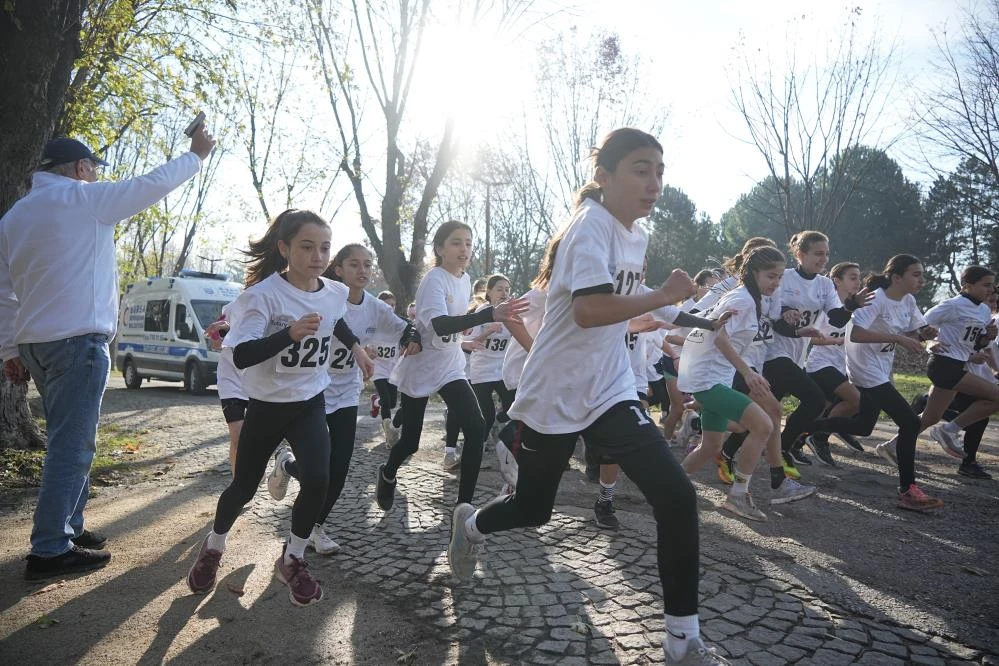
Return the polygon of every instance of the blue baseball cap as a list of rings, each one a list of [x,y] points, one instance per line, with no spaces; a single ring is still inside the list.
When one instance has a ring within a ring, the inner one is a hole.
[[[46,168],[83,159],[92,159],[97,165],[108,166],[107,162],[96,156],[86,145],[79,141],[71,138],[62,137],[50,140],[45,146],[40,166]]]

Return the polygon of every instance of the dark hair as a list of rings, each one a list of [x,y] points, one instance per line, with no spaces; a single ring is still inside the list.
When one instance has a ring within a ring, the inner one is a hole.
[[[757,319],[761,316],[761,292],[754,273],[763,270],[767,270],[777,266],[782,268],[786,266],[786,259],[782,252],[773,246],[763,245],[751,251],[744,256],[739,274],[740,280],[752,296],[756,305]]]
[[[740,251],[735,256],[724,259],[723,267],[732,275],[740,275],[745,257],[754,250],[761,247],[776,247],[776,243],[771,239],[764,237],[750,237],[744,244]]]
[[[908,268],[914,265],[922,263],[920,259],[912,255],[906,254],[901,254],[893,256],[889,259],[881,273],[872,273],[868,275],[865,281],[865,286],[868,290],[883,289],[891,286],[891,276],[895,275],[900,277],[904,275]]]
[[[437,252],[437,248],[442,248],[450,235],[455,231],[461,229],[467,230],[471,234],[473,233],[471,227],[466,223],[454,220],[450,220],[442,224],[435,233],[432,242],[435,264],[436,268],[442,265],[442,260],[440,256]]]
[[[380,292],[377,296],[378,300],[386,301],[390,299],[397,300],[395,296],[390,290],[385,290]]]
[[[980,266],[970,266],[963,271],[960,279],[961,285],[972,285],[987,277],[995,275],[995,272],[986,267]]]
[[[340,282],[344,282],[343,278],[336,274],[335,268],[342,267],[344,262],[357,250],[361,250],[371,256],[371,252],[364,245],[356,243],[352,243],[344,246],[337,252],[324,272],[323,276],[329,279]]]
[[[643,131],[632,128],[620,128],[612,131],[602,139],[599,146],[592,148],[589,157],[595,169],[598,165],[611,173],[615,170],[622,159],[635,150],[646,147],[652,147],[663,153],[663,148],[656,138]],[[569,227],[567,224],[555,234],[549,241],[537,275],[530,285],[535,289],[546,290],[550,282],[558,248]],[[591,180],[576,192],[573,209],[578,209],[587,198],[598,202],[602,201],[602,190],[596,182]]]
[[[833,266],[829,273],[830,278],[842,279],[846,272],[851,269],[860,269],[860,265],[853,262],[840,262]]]
[[[487,292],[493,288],[498,282],[503,281],[510,283],[509,278],[502,274],[497,273],[490,276],[489,277],[486,283],[486,290]]]
[[[592,148],[588,157],[593,163],[594,169],[599,166],[610,172],[614,172],[621,160],[633,151],[642,148],[651,147],[662,153],[663,147],[656,138],[641,130],[626,127],[616,129],[604,136],[598,146]],[[578,208],[587,198],[598,202],[602,201],[602,191],[600,186],[592,179],[577,191],[573,208]]]
[[[807,230],[798,232],[791,237],[789,244],[790,251],[794,254],[798,252],[807,253],[813,243],[829,242],[828,237],[823,233],[816,231]]]
[[[699,286],[704,286],[709,278],[717,278],[717,276],[712,269],[702,269],[695,275],[694,280],[695,284]]]
[[[250,241],[249,250],[243,252],[248,258],[245,285],[249,287],[261,282],[272,274],[283,270],[288,266],[287,261],[280,253],[278,242],[282,241],[288,246],[304,225],[309,223],[329,229],[329,224],[313,211],[295,209],[288,209],[279,214],[271,221],[265,234],[260,240]]]

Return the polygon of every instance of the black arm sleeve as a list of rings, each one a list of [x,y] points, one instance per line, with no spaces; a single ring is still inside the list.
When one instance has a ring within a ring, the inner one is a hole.
[[[789,337],[793,338],[798,337],[796,331],[795,327],[787,323],[783,318],[774,319],[772,326],[772,330],[784,337]]]
[[[404,330],[399,342],[399,346],[404,347],[411,343],[415,343],[422,346],[422,340],[420,335],[413,324],[413,323],[400,317],[404,321],[406,321],[407,325],[406,329]]]
[[[845,307],[840,307],[827,312],[828,319],[831,326],[839,328],[845,326],[850,320],[853,312]]]
[[[290,336],[290,327],[287,327],[269,336],[264,338],[242,342],[233,349],[233,363],[239,369],[244,369],[270,359],[294,343]]]
[[[355,344],[359,344],[359,340],[347,324],[343,318],[341,318],[336,323],[333,331],[334,335],[347,349],[351,349]]]
[[[695,316],[689,313],[681,312],[672,323],[682,327],[691,328],[697,328],[707,330],[714,330],[714,320]]]
[[[478,312],[464,315],[452,316],[442,315],[431,320],[431,324],[436,335],[441,336],[446,336],[483,324],[493,322],[493,308],[489,306]]]

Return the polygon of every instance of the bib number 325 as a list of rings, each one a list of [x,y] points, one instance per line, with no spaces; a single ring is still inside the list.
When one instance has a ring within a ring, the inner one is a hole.
[[[318,338],[314,337],[306,337],[301,341],[293,343],[279,358],[277,371],[289,373],[308,372],[316,368],[325,366],[329,358],[331,337]]]

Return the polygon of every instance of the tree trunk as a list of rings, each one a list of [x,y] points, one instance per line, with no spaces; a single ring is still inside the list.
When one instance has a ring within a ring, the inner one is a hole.
[[[28,191],[31,174],[38,165],[44,145],[51,137],[57,119],[61,113],[74,62],[80,53],[80,32],[85,0],[17,0],[0,10],[0,90],[4,91],[4,102],[0,107],[0,126],[6,129],[0,133],[0,163],[5,165],[0,171],[0,216]],[[13,386],[0,376],[0,448],[42,446],[43,439],[27,406],[27,385]]]

